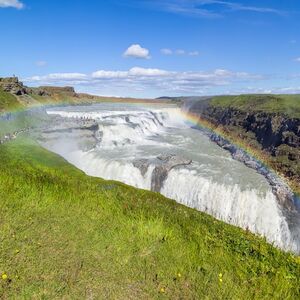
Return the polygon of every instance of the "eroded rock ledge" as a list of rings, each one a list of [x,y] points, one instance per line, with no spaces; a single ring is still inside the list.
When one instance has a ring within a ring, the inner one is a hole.
[[[166,155],[161,155],[152,160],[148,159],[141,159],[134,161],[133,165],[140,170],[143,177],[147,172],[150,165],[154,165],[154,169],[153,169],[151,177],[151,190],[156,192],[160,192],[161,188],[162,188],[163,184],[167,177],[169,172],[174,168],[180,166],[188,165],[192,163],[192,161],[178,156],[173,154],[164,154]]]
[[[246,131],[252,130],[256,137],[259,143],[269,151],[271,156],[278,151],[278,146],[285,144],[298,152],[300,148],[300,143],[298,146],[298,137],[300,136],[300,120],[288,120],[277,118],[272,118],[272,116],[266,116],[258,121],[262,113],[259,114],[255,117],[251,116],[251,113],[239,112],[233,109],[227,109],[217,108],[210,106],[209,101],[204,101],[200,103],[196,103],[188,108],[189,111],[197,114],[211,123],[217,126],[221,125],[226,126],[232,126],[234,128],[241,128]],[[227,140],[216,134],[212,131],[202,128],[196,127],[200,130],[214,142],[224,149],[230,152],[233,158],[243,163],[247,166],[255,170],[266,178],[272,188],[273,193],[277,198],[279,204],[290,211],[300,211],[299,202],[297,197],[292,190],[282,179],[269,169],[261,162],[257,160],[238,147],[232,144]],[[289,139],[283,138],[287,135],[297,137],[297,138]],[[300,174],[294,174],[297,176]]]

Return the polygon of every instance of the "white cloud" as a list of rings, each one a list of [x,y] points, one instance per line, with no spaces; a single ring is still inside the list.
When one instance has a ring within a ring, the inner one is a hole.
[[[185,55],[186,51],[185,53],[185,50],[181,49],[177,49],[179,50],[176,50],[176,54],[179,55]]]
[[[100,70],[92,73],[92,78],[101,79],[107,79],[122,78],[126,78],[128,76],[128,72],[126,71],[110,71]]]
[[[296,62],[300,62],[300,57],[299,57],[295,59]]]
[[[192,51],[187,54],[190,56],[198,56],[201,54],[197,51]]]
[[[53,73],[43,76],[35,76],[28,78],[23,81],[28,82],[42,82],[47,83],[52,82],[67,81],[82,80],[87,79],[88,76],[86,74],[78,73]]]
[[[273,14],[282,16],[287,15],[287,12],[271,7],[248,5],[236,1],[218,0],[190,0],[186,1],[182,0],[159,0],[155,1],[141,0],[134,0],[137,2],[142,2],[145,6],[156,9],[172,13],[179,14],[196,17],[200,17],[215,18],[234,12],[248,12],[264,14]]]
[[[133,44],[125,51],[123,55],[126,57],[132,57],[144,59],[149,59],[150,57],[150,53],[148,49],[142,47],[138,44]]]
[[[198,56],[200,55],[199,51],[187,51],[183,49],[178,49],[174,51],[173,50],[168,48],[163,48],[165,49],[161,49],[161,53],[164,55],[172,55],[174,54],[184,56],[182,55],[194,56]]]
[[[47,62],[45,61],[41,61],[43,60],[39,61],[36,62],[36,66],[41,67],[43,67],[47,65]]]
[[[24,8],[24,4],[21,1],[17,0],[0,0],[0,8],[6,8],[10,7],[20,9]]]
[[[165,76],[169,74],[169,72],[164,70],[147,68],[148,69],[137,67],[133,67],[135,68],[132,68],[128,71],[110,71],[100,70],[92,73],[92,78],[99,79],[129,79],[135,77],[148,77]]]
[[[156,77],[169,75],[172,73],[164,70],[148,68],[147,69],[138,67],[133,67],[135,68],[130,69],[129,74],[129,76],[141,76],[152,77]]]
[[[167,48],[163,48],[162,50],[161,48],[161,53],[165,55],[172,55],[173,53],[173,51],[172,50]]]
[[[128,70],[99,70],[90,74],[74,73],[55,73],[42,76],[35,76],[23,79],[27,84],[36,86],[39,85],[73,85],[81,90],[87,91],[97,91],[98,94],[111,93],[125,94],[131,96],[137,93],[143,93],[148,94],[154,91],[164,94],[209,94],[209,89],[215,94],[215,89],[219,87],[231,86],[236,83],[243,83],[265,79],[261,76],[244,72],[235,72],[222,69],[218,69],[209,72],[199,71],[187,71],[183,72],[163,70],[164,69],[135,67]]]

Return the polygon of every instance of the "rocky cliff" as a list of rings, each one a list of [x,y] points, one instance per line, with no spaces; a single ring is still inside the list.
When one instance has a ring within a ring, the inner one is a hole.
[[[254,148],[268,154],[269,158],[269,162],[274,169],[283,174],[290,179],[299,187],[300,183],[300,118],[293,118],[283,113],[275,113],[259,111],[246,111],[242,109],[213,105],[210,100],[193,102],[189,107],[190,111],[197,114],[202,118],[210,122],[213,126],[220,127],[231,137],[241,139],[246,142]]]
[[[0,88],[4,91],[18,96],[27,95],[51,96],[60,95],[65,95],[71,97],[76,97],[78,96],[73,87],[66,86],[66,87],[45,86],[37,87],[28,87],[24,85],[21,81],[19,81],[18,77],[9,77],[1,78],[0,76]]]
[[[34,89],[33,88],[33,92],[38,92],[46,94],[50,96],[53,96],[59,94],[65,94],[66,96],[73,97],[78,97],[77,93],[76,93],[74,88],[69,86],[64,87],[46,86],[41,86],[41,87]]]
[[[19,81],[17,77],[7,77],[5,78],[0,78],[0,87],[4,92],[8,92],[15,95],[20,95],[29,94],[31,90],[23,85],[23,83]]]

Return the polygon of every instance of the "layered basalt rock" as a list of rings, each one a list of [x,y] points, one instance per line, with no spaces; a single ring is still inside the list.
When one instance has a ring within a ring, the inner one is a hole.
[[[211,105],[209,100],[192,103],[189,107],[190,111],[197,114],[208,121],[216,127],[221,127],[231,135],[232,134],[244,140],[250,144],[256,144],[255,146],[266,153],[270,155],[270,160],[272,167],[296,183],[300,183],[300,118],[291,118],[283,114],[239,110],[234,108],[225,108]]]

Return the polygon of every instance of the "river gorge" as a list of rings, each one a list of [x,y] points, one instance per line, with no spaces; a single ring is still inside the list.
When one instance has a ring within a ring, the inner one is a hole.
[[[289,250],[300,253],[300,234],[299,213],[286,207],[280,202],[267,178],[258,172],[233,158],[231,154],[213,141],[204,133],[194,128],[186,119],[180,108],[175,105],[167,104],[151,104],[147,105],[102,103],[88,106],[75,106],[51,108],[47,109],[47,113],[50,119],[48,126],[38,136],[39,142],[46,148],[60,155],[88,175],[111,180],[116,180],[143,189],[155,191],[182,204],[214,216],[218,219],[266,237],[268,241],[285,250]]]

